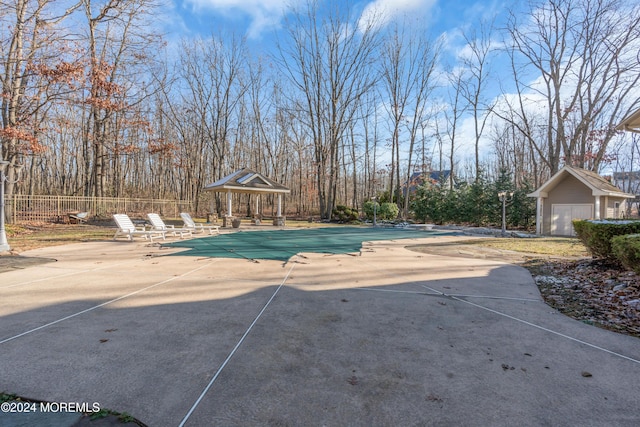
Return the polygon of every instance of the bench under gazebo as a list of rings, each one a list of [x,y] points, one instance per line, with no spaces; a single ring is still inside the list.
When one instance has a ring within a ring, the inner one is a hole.
[[[280,226],[284,226],[285,222],[285,218],[282,214],[282,195],[290,193],[290,189],[255,171],[244,167],[243,169],[236,171],[215,182],[205,186],[203,190],[213,192],[226,193],[226,213],[223,219],[223,226],[227,227],[233,219],[232,202],[232,195],[235,193],[256,195],[255,214],[259,216],[260,198],[261,195],[273,194],[277,196],[276,216],[273,220],[273,225]]]

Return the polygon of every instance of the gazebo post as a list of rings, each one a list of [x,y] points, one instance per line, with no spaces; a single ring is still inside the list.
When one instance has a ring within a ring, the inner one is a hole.
[[[281,208],[282,198],[281,194],[278,194],[277,203],[277,217],[281,217]]]
[[[232,194],[230,190],[228,190],[226,194],[227,194],[227,217],[232,217]]]
[[[260,195],[258,194],[256,194],[255,215],[257,217],[259,217],[260,212],[259,211],[259,205]]]
[[[282,194],[278,192],[277,197],[277,214],[275,219],[274,217],[273,224],[275,226],[284,226],[285,224],[285,219],[282,215]]]
[[[224,219],[223,220],[223,226],[228,228],[231,224],[232,218],[233,218],[232,213],[232,194],[230,190],[227,190],[226,195],[227,207],[227,211]]]

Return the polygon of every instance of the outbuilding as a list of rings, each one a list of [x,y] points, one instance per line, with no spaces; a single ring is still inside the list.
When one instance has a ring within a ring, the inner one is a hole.
[[[575,232],[571,222],[576,219],[607,219],[622,218],[626,210],[627,199],[633,199],[635,195],[626,193],[614,186],[604,178],[594,172],[579,168],[565,166],[534,192],[527,196],[537,198],[536,232],[540,235],[574,236]]]

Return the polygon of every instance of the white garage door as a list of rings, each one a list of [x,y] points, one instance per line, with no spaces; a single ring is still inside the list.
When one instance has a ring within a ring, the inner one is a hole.
[[[553,204],[552,207],[551,230],[551,235],[568,236],[574,236],[575,234],[571,221],[575,219],[586,219],[593,218],[593,212],[594,204]]]

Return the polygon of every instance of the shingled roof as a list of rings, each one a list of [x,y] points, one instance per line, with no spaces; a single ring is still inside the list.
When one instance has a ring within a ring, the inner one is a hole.
[[[255,171],[247,168],[242,169],[234,172],[215,182],[205,186],[203,190],[217,192],[225,192],[230,191],[236,193],[290,193],[290,189]]]
[[[627,198],[635,198],[635,195],[626,193],[613,185],[603,177],[594,172],[579,168],[565,166],[534,192],[528,195],[530,197],[546,197],[545,193],[547,193],[551,190],[568,174],[572,175],[592,190],[592,196],[609,196]]]

